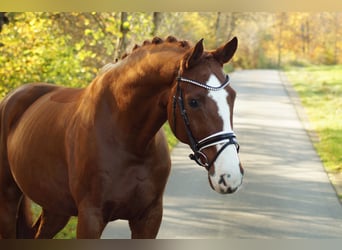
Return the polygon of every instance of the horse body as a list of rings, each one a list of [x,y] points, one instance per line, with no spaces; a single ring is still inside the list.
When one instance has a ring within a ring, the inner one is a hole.
[[[57,209],[61,212],[64,210],[75,214],[76,209],[68,187],[68,172],[66,155],[65,140],[66,127],[75,107],[75,102],[65,103],[58,103],[51,100],[51,96],[59,92],[70,90],[77,93],[75,90],[61,88],[57,88],[52,91],[44,94],[27,108],[20,118],[10,128],[7,140],[8,153],[8,157],[13,175],[19,187],[33,200],[46,209]],[[21,105],[21,99],[15,97],[16,93],[13,93],[11,101],[16,102],[17,106]],[[27,88],[38,88],[45,85],[35,84],[33,85],[28,85]],[[54,197],[54,200],[46,200],[46,197]],[[7,111],[5,106],[5,113]]]
[[[23,86],[8,96],[0,105],[1,117],[0,202],[0,234],[4,237],[15,237],[19,228],[15,229],[16,211],[22,193],[40,205],[44,210],[29,235],[38,238],[53,237],[67,222],[70,216],[78,216],[77,238],[98,238],[108,222],[117,219],[128,219],[133,238],[156,238],[162,216],[162,198],[170,169],[170,157],[165,137],[161,127],[169,117],[172,98],[172,94],[175,90],[174,82],[187,51],[190,56],[186,63],[193,63],[189,60],[199,60],[189,48],[187,44],[176,44],[174,38],[170,38],[161,46],[158,39],[151,45],[143,46],[118,63],[106,68],[89,86],[83,89],[74,89],[45,84],[32,84]],[[177,137],[187,143],[188,139],[184,137],[184,132],[175,132]],[[207,150],[210,156],[213,150]]]

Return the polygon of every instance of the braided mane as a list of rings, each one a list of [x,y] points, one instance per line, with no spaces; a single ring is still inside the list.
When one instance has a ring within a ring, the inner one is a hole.
[[[153,45],[166,44],[173,44],[178,45],[178,47],[187,49],[190,48],[190,44],[188,41],[184,40],[179,40],[173,36],[169,36],[164,40],[159,37],[155,37],[151,40],[145,40],[140,46],[136,44],[135,45],[132,49],[131,53],[124,53],[119,60],[118,58],[113,62],[111,62],[103,66],[99,71],[98,75],[101,75],[116,66],[116,63],[120,62],[120,61],[129,56],[134,52],[142,48]]]
[[[136,44],[135,45],[132,50],[132,52],[142,47],[147,46],[152,44],[156,45],[165,43],[169,43],[178,44],[180,48],[181,47],[186,48],[190,48],[190,44],[189,42],[184,40],[182,41],[178,41],[175,37],[171,36],[169,36],[164,40],[159,37],[154,37],[151,41],[149,40],[145,40],[142,44],[141,46],[140,46]],[[121,60],[130,55],[131,54],[125,53],[121,58]]]

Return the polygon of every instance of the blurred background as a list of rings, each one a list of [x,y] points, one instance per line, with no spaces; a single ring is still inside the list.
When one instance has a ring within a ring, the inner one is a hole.
[[[40,81],[58,83],[70,86],[84,86],[89,83],[103,65],[116,59],[126,52],[130,51],[135,44],[140,44],[145,40],[157,36],[164,38],[169,35],[173,35],[180,39],[188,40],[194,43],[199,39],[204,38],[206,49],[215,48],[235,36],[239,37],[239,47],[236,55],[226,70],[258,68],[279,68],[283,69],[289,66],[306,66],[314,64],[321,64],[330,65],[342,63],[342,13],[324,12],[316,12],[312,13],[298,12],[267,13],[261,12],[148,12],[81,13],[75,12],[32,12],[10,13],[0,12],[0,81],[0,96],[4,96],[9,90],[23,83]]]
[[[135,44],[141,45],[145,39],[151,40],[155,35],[165,39],[169,34],[194,43],[204,37],[205,49],[214,49],[235,36],[239,38],[239,47],[231,62],[224,67],[226,72],[238,71],[248,69],[272,69],[284,72],[298,94],[308,116],[315,135],[313,142],[315,148],[328,173],[341,201],[342,199],[342,45],[342,12],[134,12],[0,12],[0,100],[9,92],[22,84],[32,82],[48,82],[71,87],[86,87],[104,65],[119,58],[126,53],[130,53]],[[75,238],[76,220],[74,218],[56,238]],[[178,143],[167,126],[165,126],[170,149]]]

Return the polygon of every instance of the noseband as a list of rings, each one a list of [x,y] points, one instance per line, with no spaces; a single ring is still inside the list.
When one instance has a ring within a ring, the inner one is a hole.
[[[195,161],[199,165],[206,168],[208,171],[212,165],[227,146],[231,145],[235,145],[238,153],[240,147],[238,143],[235,135],[233,131],[223,131],[210,135],[199,141],[195,139],[191,130],[190,125],[189,118],[186,111],[184,103],[183,94],[182,88],[180,87],[180,83],[187,83],[192,84],[199,87],[204,88],[210,91],[219,91],[223,89],[230,84],[229,80],[229,76],[227,74],[225,81],[221,86],[217,87],[207,85],[196,81],[181,77],[179,73],[177,80],[177,86],[176,95],[173,96],[173,119],[174,131],[176,131],[176,107],[177,103],[178,103],[183,121],[184,121],[186,131],[190,144],[193,154],[189,155],[190,159]],[[223,144],[211,162],[208,158],[202,151],[204,149],[219,144]]]

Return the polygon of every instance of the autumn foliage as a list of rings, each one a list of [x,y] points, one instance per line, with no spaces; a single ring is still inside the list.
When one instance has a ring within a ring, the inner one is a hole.
[[[103,65],[118,58],[127,50],[131,50],[135,44],[141,44],[143,40],[156,36],[165,37],[171,34],[177,37],[195,42],[201,38],[205,38],[206,47],[213,48],[223,43],[235,35],[239,38],[239,49],[230,67],[239,68],[279,68],[289,65],[332,64],[338,64],[342,62],[342,13],[259,13],[181,12],[173,12],[129,13],[125,12],[107,13],[47,13],[25,12],[3,14],[2,29],[0,36],[0,96],[4,96],[10,90],[24,83],[40,81],[79,87],[87,85]]]

